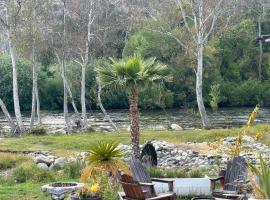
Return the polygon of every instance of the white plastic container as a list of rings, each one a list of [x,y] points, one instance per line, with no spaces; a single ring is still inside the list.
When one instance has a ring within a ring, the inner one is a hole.
[[[178,195],[207,195],[211,194],[211,180],[210,182],[209,178],[172,178],[173,181],[174,179],[174,192]],[[168,185],[167,183],[153,182],[154,184],[155,189],[157,193],[161,193],[168,192]]]

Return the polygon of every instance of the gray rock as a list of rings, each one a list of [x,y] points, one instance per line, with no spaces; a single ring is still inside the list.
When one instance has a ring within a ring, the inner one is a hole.
[[[48,164],[43,163],[39,163],[38,162],[37,167],[41,169],[48,170],[50,168],[46,165]]]
[[[176,124],[171,124],[170,127],[172,130],[178,131],[182,131],[184,129],[182,127]]]
[[[34,159],[37,164],[40,163],[44,163],[48,165],[52,163],[53,161],[48,157],[43,155],[39,155],[34,158]]]
[[[66,158],[62,157],[58,158],[55,160],[53,168],[57,169],[61,169],[64,168],[64,167],[67,163],[68,162]]]

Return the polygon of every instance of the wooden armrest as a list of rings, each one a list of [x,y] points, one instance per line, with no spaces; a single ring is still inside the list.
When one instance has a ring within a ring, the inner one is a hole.
[[[166,179],[152,178],[152,181],[166,183],[168,184],[169,190],[171,193],[173,190],[173,184],[174,180],[170,179]]]
[[[156,200],[169,199],[169,198],[172,199],[176,199],[176,194],[174,193],[170,193],[168,194],[163,194],[155,197],[149,198],[146,199],[149,200]]]
[[[163,179],[155,178],[151,178],[152,181],[158,182],[169,183],[174,182],[174,180],[168,179]]]
[[[142,186],[150,186],[148,187],[153,186],[155,185],[152,183],[146,183],[140,182],[138,183]]]
[[[223,176],[219,176],[221,177],[214,178],[210,178],[211,183],[212,182],[215,182],[222,179],[223,178],[225,177]]]

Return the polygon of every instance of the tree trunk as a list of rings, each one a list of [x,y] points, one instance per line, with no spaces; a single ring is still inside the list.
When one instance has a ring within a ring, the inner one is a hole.
[[[102,88],[100,84],[98,84],[98,102],[99,106],[101,109],[106,119],[109,120],[110,124],[112,125],[115,130],[117,130],[117,127],[108,114],[105,109],[102,103],[101,96],[101,94]]]
[[[13,94],[14,108],[17,125],[18,131],[19,134],[23,134],[25,133],[25,129],[22,121],[22,117],[21,115],[19,98],[18,93],[17,73],[17,69],[15,56],[14,49],[12,41],[12,34],[10,29],[7,29],[8,39],[10,54],[11,59],[12,63],[13,75]]]
[[[36,66],[36,61],[35,57],[36,51],[36,46],[35,29],[35,5],[33,9],[32,24],[32,38],[33,36],[32,45],[32,107],[30,123],[30,127],[31,129],[34,125],[37,105],[36,102],[37,102],[36,99],[38,95],[36,94],[37,84]]]
[[[198,41],[197,50],[197,62],[196,81],[196,95],[198,107],[199,112],[201,117],[202,123],[204,128],[206,128],[210,126],[210,122],[207,115],[203,100],[202,90],[203,80],[203,50],[204,46],[203,45],[200,41],[200,39],[198,36],[199,43]]]
[[[258,21],[258,35],[260,39],[259,40],[259,49],[260,53],[259,58],[258,73],[258,77],[261,82],[262,78],[262,63],[263,49],[261,35],[261,16],[259,16]]]
[[[85,95],[85,69],[86,65],[84,65],[83,67],[82,65],[81,80],[81,101],[82,117],[82,130],[85,130],[86,129],[87,121],[86,110]]]
[[[37,76],[36,78],[35,91],[36,95],[36,99],[37,113],[37,117],[38,125],[41,125],[42,123],[41,115],[40,110],[40,104],[39,95],[37,81]]]
[[[81,101],[82,119],[82,130],[85,130],[87,125],[86,107],[85,96],[85,75],[86,67],[89,61],[90,42],[91,38],[91,26],[93,22],[93,10],[92,5],[93,7],[93,2],[94,1],[90,0],[90,6],[88,16],[87,35],[87,37],[85,43],[85,50],[84,61],[82,66],[81,77]]]
[[[140,149],[139,144],[140,136],[139,123],[139,119],[138,100],[138,93],[137,91],[133,91],[130,95],[130,111],[131,129],[131,142],[133,154],[133,157],[136,158],[140,159]]]
[[[64,100],[63,105],[64,117],[66,125],[67,132],[70,132],[71,128],[70,126],[70,122],[68,112],[68,102],[66,78],[66,68],[65,64],[66,54],[65,47],[66,49],[66,0],[64,0],[63,3],[64,3],[63,12],[63,26],[62,51],[62,61],[61,65],[62,69],[61,70],[62,72],[63,84]]]
[[[3,101],[2,100],[1,98],[0,100],[0,106],[3,112],[5,117],[9,124],[11,129],[11,134],[15,134],[16,130],[16,126],[9,113]]]

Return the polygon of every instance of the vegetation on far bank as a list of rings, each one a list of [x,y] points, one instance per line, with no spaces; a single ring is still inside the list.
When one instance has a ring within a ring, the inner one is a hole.
[[[4,138],[0,139],[0,151],[24,151],[47,150],[55,152],[57,154],[64,154],[81,151],[86,151],[92,143],[96,142],[100,140],[115,140],[120,142],[124,144],[130,144],[130,134],[126,131],[122,130],[119,134],[114,132],[110,133],[93,132],[85,133],[77,133],[66,135],[56,135],[34,136],[30,135],[17,138]],[[217,137],[223,137],[236,136],[241,130],[241,128],[233,128],[229,129],[223,129],[201,130],[167,131],[169,130],[164,131],[142,130],[141,135],[141,139],[140,143],[142,144],[146,141],[151,140],[163,140],[171,143],[178,144],[190,142],[208,142],[215,141]],[[248,134],[254,135],[258,132],[262,133],[263,137],[260,141],[270,146],[270,135],[268,134],[270,131],[270,124],[261,124],[249,128]]]

